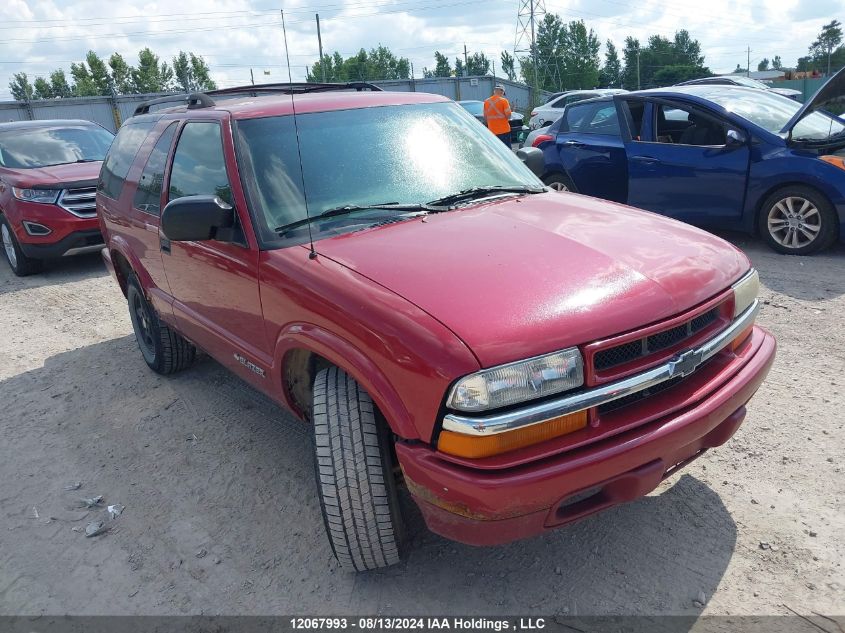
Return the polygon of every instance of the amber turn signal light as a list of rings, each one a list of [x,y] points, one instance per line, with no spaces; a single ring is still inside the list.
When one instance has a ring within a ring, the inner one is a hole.
[[[732,352],[734,352],[746,342],[749,338],[753,329],[753,324],[744,329],[730,344],[729,347]]]
[[[558,417],[536,424],[500,433],[485,435],[470,435],[444,430],[439,434],[438,449],[443,452],[455,456],[473,459],[483,458],[508,452],[577,431],[587,426],[588,418],[587,409],[578,412]]]

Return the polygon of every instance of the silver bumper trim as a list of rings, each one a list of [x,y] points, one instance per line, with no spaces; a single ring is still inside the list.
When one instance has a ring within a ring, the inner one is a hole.
[[[94,245],[74,248],[67,251],[63,255],[63,257],[75,256],[77,255],[88,254],[101,251],[104,247],[103,243]]]
[[[470,435],[490,435],[543,422],[550,419],[608,403],[639,392],[672,379],[686,376],[694,372],[701,364],[715,355],[730,344],[741,332],[754,323],[760,308],[759,300],[755,300],[752,305],[741,314],[725,329],[698,347],[681,352],[665,363],[644,372],[572,395],[503,413],[474,417],[451,413],[444,416],[443,429]]]

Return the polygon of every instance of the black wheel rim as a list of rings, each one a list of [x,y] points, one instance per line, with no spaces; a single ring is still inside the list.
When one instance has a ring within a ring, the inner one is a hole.
[[[146,302],[139,293],[134,292],[132,298],[131,314],[137,340],[142,347],[144,351],[150,355],[154,355],[154,340],[152,334],[152,327],[150,315]]]

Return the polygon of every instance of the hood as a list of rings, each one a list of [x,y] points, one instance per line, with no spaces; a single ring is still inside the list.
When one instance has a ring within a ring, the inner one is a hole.
[[[319,241],[318,252],[363,275],[412,302],[453,331],[474,352],[483,368],[525,358],[615,335],[676,315],[723,291],[749,269],[749,261],[739,250],[718,238],[693,227],[646,212],[579,195],[552,192],[516,198],[426,217]]]
[[[68,188],[76,186],[91,186],[92,182],[98,179],[102,162],[98,162],[74,163],[27,169],[16,169],[2,168],[3,178],[15,186],[26,188]]]
[[[797,123],[811,113],[819,109],[835,104],[840,108],[832,111],[841,113],[845,104],[845,68],[842,68],[821,87],[793,116],[782,129],[780,133],[790,135]]]

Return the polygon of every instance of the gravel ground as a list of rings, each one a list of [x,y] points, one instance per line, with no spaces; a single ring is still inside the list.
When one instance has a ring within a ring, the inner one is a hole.
[[[442,540],[413,520],[409,556],[403,564],[380,572],[355,575],[337,567],[324,534],[314,483],[309,430],[205,356],[189,371],[168,379],[147,369],[133,339],[124,299],[95,256],[65,261],[37,277],[17,279],[0,263],[0,614],[469,614],[697,614],[702,593],[708,614],[786,614],[785,604],[800,612],[843,613],[845,501],[843,406],[845,402],[845,248],[807,259],[775,255],[758,242],[732,235],[728,237],[747,250],[761,274],[765,304],[760,320],[779,338],[779,356],[766,384],[751,403],[745,424],[728,444],[705,455],[646,498],[535,539],[495,548],[473,548]],[[126,507],[110,532],[92,539],[79,532],[102,511],[78,508],[79,498],[97,495]],[[74,482],[83,482],[77,491],[63,489]]]

